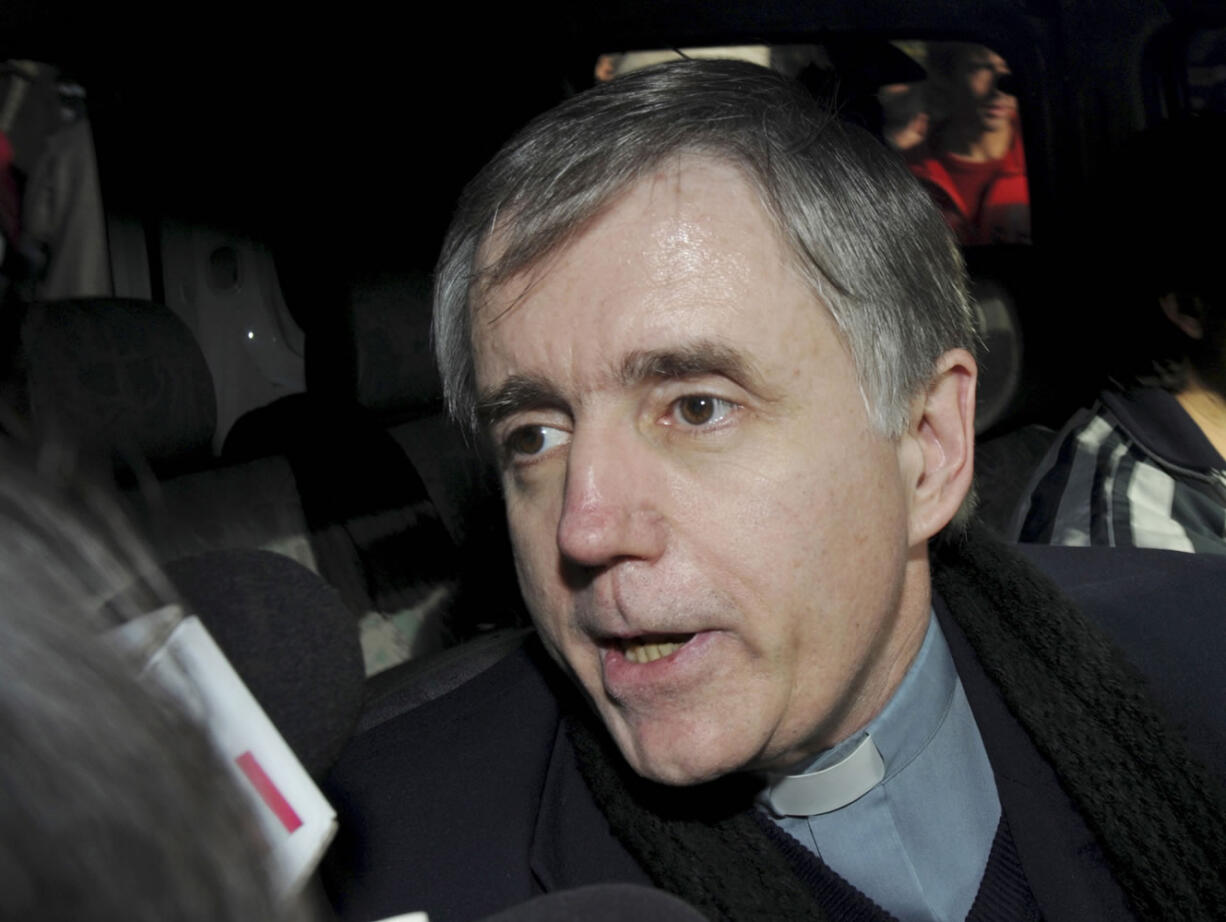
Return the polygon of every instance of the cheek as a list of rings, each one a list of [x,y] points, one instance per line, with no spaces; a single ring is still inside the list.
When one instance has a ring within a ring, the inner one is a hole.
[[[507,513],[508,527],[514,560],[522,595],[534,620],[540,625],[553,620],[552,614],[558,607],[558,595],[561,585],[556,556],[556,522],[551,522],[548,515],[543,515],[530,504],[517,505],[514,501],[508,501]]]
[[[760,483],[760,490],[746,490],[738,499],[742,544],[758,563],[755,579],[773,579],[788,594],[793,605],[812,605],[820,599],[854,606],[873,594],[883,576],[896,566],[900,551],[905,548],[906,525],[905,504],[894,445],[874,439],[849,437],[836,451],[825,452],[820,445],[809,446],[808,463],[786,467],[779,477]]]

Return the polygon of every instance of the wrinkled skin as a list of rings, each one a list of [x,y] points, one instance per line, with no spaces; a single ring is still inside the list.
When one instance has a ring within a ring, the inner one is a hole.
[[[474,313],[474,343],[478,389],[501,460],[508,517],[521,587],[545,644],[581,685],[630,763],[642,774],[672,784],[696,783],[740,769],[782,769],[802,762],[864,726],[887,701],[919,647],[930,615],[925,540],[940,525],[916,503],[928,457],[921,426],[897,440],[872,430],[851,358],[827,310],[800,277],[755,194],[734,167],[688,155],[636,184],[560,252],[490,292]]]

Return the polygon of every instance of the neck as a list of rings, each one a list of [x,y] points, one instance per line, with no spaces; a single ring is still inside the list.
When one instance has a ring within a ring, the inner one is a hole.
[[[1226,399],[1216,392],[1206,387],[1194,374],[1189,383],[1175,395],[1180,404],[1202,431],[1221,456],[1226,457]]]
[[[985,162],[1002,159],[1008,152],[1012,143],[1012,126],[1006,122],[996,128],[985,130],[977,125],[968,123],[952,124],[945,130],[944,145],[946,150],[955,157],[972,162]]]

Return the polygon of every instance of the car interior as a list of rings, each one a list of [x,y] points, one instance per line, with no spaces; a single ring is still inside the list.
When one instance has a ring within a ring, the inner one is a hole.
[[[442,691],[506,650],[529,622],[516,587],[498,490],[487,458],[446,416],[429,340],[431,271],[453,205],[465,181],[528,119],[633,58],[735,54],[787,70],[830,97],[844,116],[881,133],[882,87],[923,84],[927,42],[982,43],[1007,61],[1024,141],[1030,212],[1030,240],[964,247],[982,337],[977,466],[980,517],[1003,536],[1032,471],[1071,412],[1090,401],[1104,379],[1103,327],[1111,322],[1114,279],[1090,253],[1097,233],[1094,178],[1118,146],[1140,129],[1182,112],[1226,108],[1226,6],[1194,0],[1034,0],[705,4],[687,0],[579,5],[544,2],[475,9],[444,4],[392,13],[358,4],[313,13],[238,4],[80,9],[22,0],[0,9],[0,230],[9,208],[20,219],[0,262],[0,428],[39,447],[43,464],[64,466],[114,492],[161,565],[220,551],[270,551],[310,569],[340,595],[361,645],[362,727]],[[452,648],[475,640],[461,663]]]

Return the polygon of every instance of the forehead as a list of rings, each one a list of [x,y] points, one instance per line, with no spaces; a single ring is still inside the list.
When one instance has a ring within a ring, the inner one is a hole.
[[[632,185],[578,235],[543,262],[492,288],[473,311],[473,336],[478,388],[486,389],[508,374],[554,375],[598,368],[612,374],[631,352],[684,346],[688,337],[745,351],[795,334],[797,321],[810,325],[816,315],[832,326],[817,296],[796,268],[795,260],[755,188],[735,166],[706,157],[683,154]]]
[[[1000,69],[1007,67],[1004,57],[984,46],[977,46],[968,50],[964,59],[966,69],[973,69],[985,67]]]

